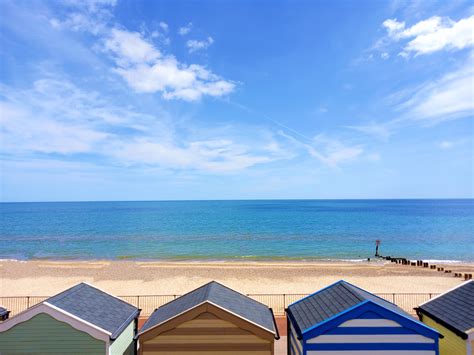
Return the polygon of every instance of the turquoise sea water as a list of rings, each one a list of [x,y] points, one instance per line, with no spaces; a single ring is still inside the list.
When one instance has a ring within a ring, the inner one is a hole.
[[[286,200],[121,202],[15,203],[0,203],[0,259],[199,259],[364,259],[373,255],[375,239],[381,239],[381,254],[413,258],[474,261],[474,200]]]

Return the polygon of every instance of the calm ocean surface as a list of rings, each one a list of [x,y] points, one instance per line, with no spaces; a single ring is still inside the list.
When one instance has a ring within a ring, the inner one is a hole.
[[[414,258],[474,261],[474,200],[257,200],[249,201],[111,202],[35,203],[0,203],[0,259],[228,259],[361,259],[373,256],[375,239],[382,239],[381,254]]]

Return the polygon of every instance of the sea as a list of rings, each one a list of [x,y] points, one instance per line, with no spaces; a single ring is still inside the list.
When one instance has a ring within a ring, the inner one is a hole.
[[[423,200],[270,200],[91,202],[11,203],[0,203],[0,259],[30,260],[35,259],[64,260],[187,260],[192,261],[215,260],[276,260],[297,261],[334,260],[363,261],[374,256],[376,240],[380,240],[380,254],[407,258],[449,262],[474,262],[474,199],[427,199]]]

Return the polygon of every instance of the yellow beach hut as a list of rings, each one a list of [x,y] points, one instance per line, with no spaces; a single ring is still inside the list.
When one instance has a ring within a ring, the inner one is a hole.
[[[427,325],[441,333],[443,337],[440,341],[440,355],[474,355],[474,280],[470,280],[446,292],[415,308],[420,320]]]

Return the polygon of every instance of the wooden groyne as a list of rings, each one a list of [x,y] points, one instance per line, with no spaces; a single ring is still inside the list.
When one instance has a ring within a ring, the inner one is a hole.
[[[401,257],[383,256],[379,255],[376,257],[382,259],[398,264],[405,265],[413,267],[420,267],[425,268],[446,274],[451,274],[455,277],[459,278],[463,278],[465,280],[469,280],[473,278],[472,273],[463,273],[457,272],[453,273],[453,271],[444,267],[435,264],[431,264],[428,262],[421,260],[412,260],[405,258]]]

